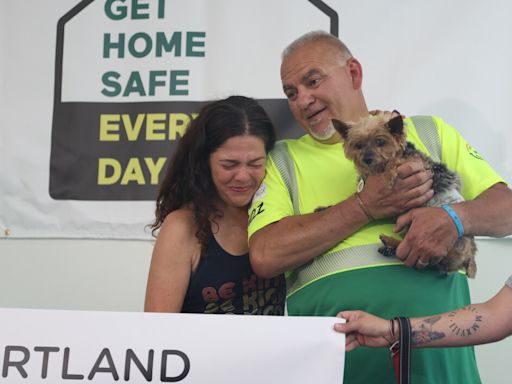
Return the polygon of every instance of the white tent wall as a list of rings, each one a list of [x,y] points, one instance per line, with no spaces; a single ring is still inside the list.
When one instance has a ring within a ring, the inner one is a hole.
[[[143,227],[152,220],[154,201],[102,201],[87,197],[82,200],[52,198],[49,193],[51,142],[54,105],[55,59],[58,20],[82,0],[58,0],[36,1],[3,0],[0,4],[0,180],[0,307],[139,312],[143,310],[146,281],[153,245]],[[369,108],[390,109],[397,108],[406,115],[435,114],[452,123],[507,182],[512,183],[512,145],[508,110],[512,101],[512,45],[511,2],[500,0],[489,2],[455,0],[420,2],[390,0],[386,2],[324,0],[339,13],[340,34],[365,68],[364,88]],[[154,16],[146,25],[142,20],[132,20],[132,30],[95,12],[104,3],[97,0],[66,25],[62,102],[109,103],[124,101],[169,101],[167,95],[126,100],[119,97],[110,99],[99,92],[98,82],[105,71],[139,67],[140,72],[167,67],[167,58],[146,60],[102,58],[103,32],[159,32],[167,29],[208,31],[207,58],[183,62],[171,56],[171,63],[177,68],[190,69],[191,77],[200,87],[190,87],[191,95],[177,101],[196,102],[237,92],[263,99],[283,98],[278,72],[280,52],[284,45],[313,25],[325,25],[327,18],[317,12],[312,16],[310,2],[293,0],[293,13],[287,12],[285,1],[262,0],[258,1],[218,0],[214,7],[206,0],[181,1],[178,13],[173,1],[167,8],[172,22]],[[473,302],[481,302],[496,294],[512,271],[512,241],[511,237],[503,239],[478,238],[477,279],[469,281]],[[483,383],[498,384],[509,381],[508,361],[512,355],[512,337],[505,340],[475,348]],[[247,5],[251,7],[250,18],[226,16],[225,10],[246,12]],[[206,16],[216,18],[226,17],[232,23],[207,23]],[[205,76],[205,65],[214,66],[217,76]],[[263,34],[272,33],[269,26],[278,26],[279,32],[273,39]],[[208,12],[197,12],[198,4],[208,4]],[[86,48],[94,53],[81,60]],[[265,20],[265,28],[259,28],[257,22]],[[266,12],[264,6],[273,7],[274,12]],[[83,33],[91,38],[85,45]],[[251,54],[239,54],[248,47]],[[233,56],[218,55],[214,52],[223,52]],[[260,42],[249,46],[245,41]],[[100,240],[104,238],[132,240]]]
[[[147,274],[153,245],[152,241],[63,240],[39,240],[5,239],[0,241],[0,307],[114,311],[142,311],[144,299]],[[477,242],[479,250],[477,255],[478,273],[476,279],[469,281],[473,302],[485,301],[498,291],[512,272],[512,238],[497,239],[479,238]],[[487,384],[500,384],[509,376],[507,362],[512,353],[512,337],[499,342],[476,347],[476,353],[482,381]]]

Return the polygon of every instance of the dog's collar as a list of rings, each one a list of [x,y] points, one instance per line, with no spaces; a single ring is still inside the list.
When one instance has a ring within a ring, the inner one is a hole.
[[[359,193],[363,190],[365,183],[365,181],[362,175],[359,178],[359,180],[357,186],[357,192]]]

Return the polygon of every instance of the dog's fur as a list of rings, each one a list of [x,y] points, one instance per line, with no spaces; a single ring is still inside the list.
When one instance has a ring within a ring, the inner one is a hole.
[[[397,167],[403,163],[412,159],[420,159],[424,164],[426,169],[430,169],[433,173],[433,185],[434,195],[424,206],[438,206],[463,201],[460,191],[461,187],[460,179],[457,174],[449,170],[444,164],[435,162],[423,153],[417,150],[412,143],[407,142],[402,117],[398,116],[386,121],[382,115],[372,115],[355,123],[345,123],[334,119],[332,123],[343,139],[345,156],[353,162],[364,180],[369,174],[383,174],[391,189],[397,177]],[[449,252],[436,266],[445,273],[456,271],[464,267],[468,276],[473,278],[476,274],[475,254],[476,246],[473,236],[463,236],[458,239],[453,247]],[[378,249],[380,253],[389,256],[393,255],[400,241],[392,237],[381,235],[381,240],[384,245]]]

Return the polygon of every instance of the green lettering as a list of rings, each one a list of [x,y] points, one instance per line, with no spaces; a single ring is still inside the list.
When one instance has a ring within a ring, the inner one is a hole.
[[[103,83],[105,87],[109,87],[112,89],[103,88],[101,92],[104,95],[110,97],[118,96],[119,95],[121,91],[121,87],[119,83],[115,80],[119,79],[120,75],[118,72],[110,71],[105,73],[104,73],[102,77],[102,83]]]
[[[118,53],[117,56],[119,58],[124,58],[125,33],[120,33],[118,36],[119,38],[117,42],[112,42],[111,39],[111,34],[109,33],[105,33],[104,35],[103,52],[103,58],[110,58],[110,50],[115,49],[116,49]]]
[[[187,32],[187,45],[186,43],[187,50],[186,57],[205,57],[205,50],[195,50],[195,48],[204,48],[205,44],[206,32]]]
[[[152,48],[152,41],[151,37],[147,34],[143,32],[139,32],[134,34],[129,40],[128,49],[130,53],[133,57],[140,58],[147,56],[150,52]],[[136,46],[137,41],[143,40],[143,48],[141,51],[137,51]]]
[[[159,19],[163,19],[165,16],[164,17],[165,11],[165,0],[159,0],[158,3],[158,17]]]
[[[178,86],[182,85],[183,86],[188,86],[188,78],[182,79],[179,79],[180,76],[186,76],[188,77],[190,71],[186,70],[177,70],[175,71],[171,71],[170,74],[170,95],[188,95],[188,89],[178,89]]]
[[[147,3],[140,3],[140,0],[132,0],[132,8],[131,17],[133,20],[140,19],[149,19],[149,13],[141,13],[138,11],[149,9],[149,4]]]
[[[156,87],[161,86],[165,86],[167,81],[163,80],[158,80],[158,77],[161,77],[166,76],[167,72],[162,70],[158,71],[150,71],[149,76],[149,94],[150,96],[154,96]]]
[[[127,82],[126,87],[123,93],[123,96],[128,96],[132,93],[137,93],[141,96],[146,96],[142,80],[138,71],[133,71],[130,75],[130,76]]]
[[[127,15],[127,7],[124,5],[119,5],[114,8],[113,7],[114,3],[120,2],[124,4],[125,0],[108,0],[105,2],[105,6],[104,8],[106,16],[113,20],[120,20],[124,19]]]
[[[171,37],[169,41],[167,41],[165,33],[161,32],[157,32],[156,37],[156,57],[161,57],[164,50],[166,52],[171,52],[175,49],[174,57],[181,57],[181,40],[182,32],[174,32]]]

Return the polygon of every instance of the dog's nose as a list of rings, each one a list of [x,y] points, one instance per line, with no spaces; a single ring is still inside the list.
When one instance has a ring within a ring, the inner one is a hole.
[[[373,159],[373,158],[369,156],[365,156],[363,159],[363,160],[366,165],[370,165],[372,163]]]

